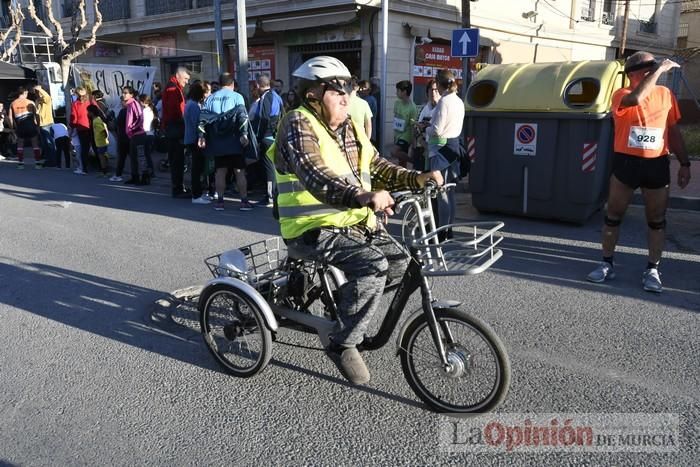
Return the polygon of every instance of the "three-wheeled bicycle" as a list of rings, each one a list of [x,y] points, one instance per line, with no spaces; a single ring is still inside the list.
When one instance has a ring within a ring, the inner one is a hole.
[[[393,193],[397,211],[404,213],[399,239],[392,237],[411,259],[376,335],[366,337],[358,349],[362,351],[376,350],[388,343],[402,316],[410,296],[420,289],[422,307],[405,320],[398,334],[396,346],[405,378],[418,397],[434,411],[456,413],[477,413],[491,411],[505,399],[510,384],[510,363],[504,346],[487,323],[460,308],[459,301],[435,299],[432,290],[432,277],[477,274],[486,270],[503,255],[497,247],[503,238],[499,233],[503,222],[480,222],[453,224],[437,228],[430,201],[439,191],[454,188],[429,184],[421,191]],[[343,273],[331,266],[288,256],[282,239],[275,237],[207,258],[205,262],[214,276],[202,290],[199,301],[201,331],[208,348],[219,363],[231,374],[240,377],[250,377],[263,370],[271,358],[272,343],[280,326],[316,333],[325,348],[329,343],[329,335],[337,325],[336,291],[345,281]],[[455,233],[454,238],[440,242],[437,235],[450,227]]]

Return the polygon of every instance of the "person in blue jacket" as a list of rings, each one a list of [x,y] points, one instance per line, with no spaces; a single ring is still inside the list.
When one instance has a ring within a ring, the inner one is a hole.
[[[229,73],[223,73],[220,77],[219,81],[221,88],[209,97],[205,102],[201,118],[206,118],[205,112],[217,116],[216,120],[206,125],[207,130],[200,137],[198,143],[203,150],[205,156],[213,156],[215,160],[215,186],[217,198],[214,204],[214,209],[220,211],[224,210],[224,193],[226,186],[226,175],[229,170],[234,171],[238,191],[241,197],[240,211],[247,211],[252,210],[253,206],[248,200],[247,194],[246,165],[244,154],[244,150],[249,144],[247,131],[248,125],[246,108],[243,96],[234,90],[235,85],[233,76]]]

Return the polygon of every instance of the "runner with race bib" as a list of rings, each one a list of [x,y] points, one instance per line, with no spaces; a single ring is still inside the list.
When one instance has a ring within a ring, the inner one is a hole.
[[[588,281],[600,283],[614,278],[613,255],[618,238],[620,224],[635,189],[641,188],[645,203],[648,227],[649,247],[648,264],[641,278],[644,290],[660,294],[662,287],[658,267],[662,254],[666,224],[665,213],[669,195],[670,175],[669,153],[674,153],[680,163],[677,179],[678,186],[685,189],[690,179],[690,165],[683,139],[677,124],[681,117],[676,99],[669,88],[655,84],[659,78],[664,73],[680,66],[669,59],[658,62],[648,52],[637,52],[629,57],[624,66],[630,83],[628,87],[617,90],[612,97],[612,113],[614,121],[614,147],[613,166],[602,242],[603,250],[603,261],[587,277]]]

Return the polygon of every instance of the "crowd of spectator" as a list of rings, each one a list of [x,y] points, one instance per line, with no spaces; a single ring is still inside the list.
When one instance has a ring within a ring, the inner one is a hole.
[[[165,85],[154,83],[150,94],[139,94],[129,85],[122,89],[121,109],[109,109],[101,91],[77,87],[71,90],[70,115],[67,125],[54,120],[51,97],[38,83],[30,89],[20,88],[7,113],[0,103],[0,158],[18,158],[18,167],[23,168],[25,146],[32,148],[36,167],[72,168],[77,176],[94,172],[114,183],[148,185],[158,173],[169,170],[172,198],[190,199],[194,205],[212,205],[217,210],[224,210],[224,192],[236,192],[240,197],[239,210],[249,211],[256,207],[272,207],[276,192],[274,167],[264,154],[274,142],[279,121],[284,114],[302,104],[302,98],[293,87],[285,91],[283,80],[260,76],[250,89],[250,101],[245,100],[231,74],[223,73],[217,81],[192,81],[188,69],[178,68]],[[394,105],[393,144],[386,152],[406,168],[409,164],[420,170],[430,170],[439,148],[433,147],[431,156],[430,134],[436,142],[442,136],[430,129],[430,123],[444,89],[434,79],[427,85],[427,103],[419,113],[411,97],[412,85],[408,80],[396,84],[397,99]],[[375,146],[379,148],[380,94],[377,80],[361,80],[354,77],[347,111],[354,123],[363,129]],[[248,186],[252,183],[262,186],[264,193],[261,199],[252,202],[248,196]],[[167,153],[156,166],[153,153]],[[451,145],[456,129],[451,129],[448,136]],[[127,160],[129,164],[129,178],[124,177]],[[190,183],[184,181],[188,171]]]

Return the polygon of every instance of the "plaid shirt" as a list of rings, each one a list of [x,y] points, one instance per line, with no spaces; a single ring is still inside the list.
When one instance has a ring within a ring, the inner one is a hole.
[[[301,112],[291,111],[283,118],[277,138],[277,153],[275,159],[276,171],[285,174],[294,173],[307,190],[315,197],[326,204],[339,209],[360,207],[355,198],[358,194],[363,192],[359,177],[359,159],[360,147],[352,124],[349,117],[335,132],[322,122],[325,129],[345,152],[350,167],[357,176],[351,180],[340,177],[325,165],[320,153],[319,140],[315,134],[310,122]],[[398,190],[419,188],[417,181],[418,172],[405,169],[380,157],[375,148],[370,165],[372,189]],[[313,107],[307,107],[313,114],[318,115]]]

